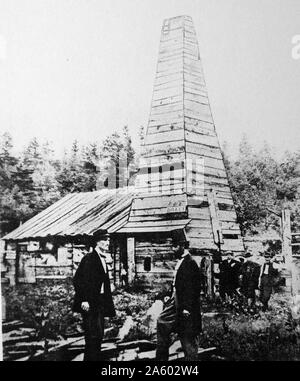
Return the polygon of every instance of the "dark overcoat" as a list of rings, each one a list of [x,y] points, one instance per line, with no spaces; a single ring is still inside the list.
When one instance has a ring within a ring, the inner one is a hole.
[[[228,291],[233,291],[237,288],[239,287],[238,280],[240,265],[237,261],[233,260],[229,261],[227,260],[223,260],[220,265],[220,272],[219,276],[220,282],[220,288],[223,288],[225,292]]]
[[[104,316],[110,317],[115,316],[115,310],[111,292],[110,282],[107,270],[106,273],[103,268],[102,263],[97,252],[93,251],[82,258],[78,268],[73,279],[73,282],[75,290],[75,295],[73,307],[73,311],[82,313],[81,303],[85,301],[89,303],[91,312],[94,311],[101,310]],[[104,294],[100,295],[101,287],[104,282]]]
[[[184,331],[193,335],[197,335],[201,330],[201,318],[200,303],[201,281],[201,277],[200,270],[196,262],[189,253],[183,260],[177,272],[175,280],[176,310],[177,311],[178,331]],[[186,310],[190,312],[190,318],[184,318],[181,311]]]
[[[241,291],[246,297],[250,298],[254,298],[255,296],[255,290],[258,289],[259,278],[260,274],[260,265],[256,263],[251,261],[246,261],[241,267],[240,273],[241,275]]]
[[[261,298],[264,302],[264,300],[269,300],[270,297],[272,292],[272,289],[279,274],[278,270],[274,268],[272,263],[269,264],[269,269],[268,274],[263,274],[266,264],[262,265],[261,273],[262,271],[260,283]]]

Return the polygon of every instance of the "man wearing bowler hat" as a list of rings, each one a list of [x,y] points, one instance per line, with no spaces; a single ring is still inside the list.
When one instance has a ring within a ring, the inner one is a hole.
[[[73,310],[82,314],[85,339],[85,344],[84,361],[101,361],[101,345],[104,333],[104,317],[111,317],[115,316],[115,310],[111,292],[109,273],[109,242],[106,240],[99,240],[96,244],[92,251],[87,254],[83,257],[75,274],[74,279],[75,296]]]

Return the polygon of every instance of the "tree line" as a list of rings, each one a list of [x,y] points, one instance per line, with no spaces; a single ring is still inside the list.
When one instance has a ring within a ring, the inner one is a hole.
[[[118,166],[120,162],[124,162],[129,171],[134,165],[135,153],[127,127],[124,127],[121,133],[114,132],[101,142],[95,142],[85,145],[81,145],[75,140],[69,150],[65,150],[63,157],[58,159],[50,142],[41,143],[34,137],[25,148],[18,155],[14,154],[14,148],[11,135],[7,132],[0,136],[0,237],[11,231],[67,194],[75,192],[86,192],[107,187],[110,174],[116,168],[119,173],[113,175],[117,180],[117,187],[124,184],[121,178],[125,174]]]
[[[128,128],[124,127],[121,133],[114,132],[101,142],[95,142],[85,145],[81,145],[75,140],[70,148],[66,150],[62,158],[57,158],[53,148],[49,142],[41,143],[34,137],[25,148],[19,154],[15,154],[12,138],[6,131],[0,138],[0,232],[1,236],[11,231],[30,218],[67,194],[73,192],[86,192],[107,187],[112,170],[116,179],[114,186],[118,187],[130,184],[130,175],[135,174],[137,170],[137,159]],[[280,213],[283,206],[290,208],[292,215],[292,229],[300,231],[300,204],[299,200],[300,184],[300,151],[294,152],[286,152],[279,158],[265,142],[262,149],[257,149],[251,145],[246,136],[240,142],[238,155],[233,158],[230,154],[228,145],[224,143],[223,150],[224,161],[237,212],[239,222],[243,233],[255,234],[272,227],[279,228],[279,220],[270,210]],[[119,168],[120,162],[124,164],[126,168]]]
[[[287,151],[279,158],[266,142],[260,150],[251,145],[245,135],[240,142],[238,156],[234,159],[231,158],[227,145],[223,146],[223,154],[225,166],[227,170],[230,185],[233,196],[239,222],[243,233],[257,234],[272,227],[279,232],[280,226],[280,219],[273,212],[280,215],[283,208],[291,209],[292,230],[296,230],[300,231],[300,203],[299,199],[300,189],[300,150],[293,152]]]

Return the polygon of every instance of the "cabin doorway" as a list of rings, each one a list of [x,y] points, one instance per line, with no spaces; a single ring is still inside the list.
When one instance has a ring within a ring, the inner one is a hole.
[[[124,287],[128,286],[128,263],[127,244],[127,240],[126,235],[120,234],[115,240],[114,238],[112,247],[114,262],[114,282],[115,286]]]

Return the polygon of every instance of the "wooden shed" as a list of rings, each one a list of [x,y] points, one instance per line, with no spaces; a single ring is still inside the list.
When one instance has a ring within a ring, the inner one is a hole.
[[[113,283],[119,284],[120,280],[121,263],[127,264],[126,241],[123,235],[115,236],[115,231],[126,223],[134,194],[134,188],[128,187],[123,189],[113,190],[103,190],[91,192],[69,194],[29,220],[3,238],[4,245],[1,256],[3,272],[2,276],[12,284],[19,283],[34,283],[40,279],[63,279],[67,277],[72,277],[83,255],[85,255],[95,241],[109,239],[113,263],[111,274]]]

